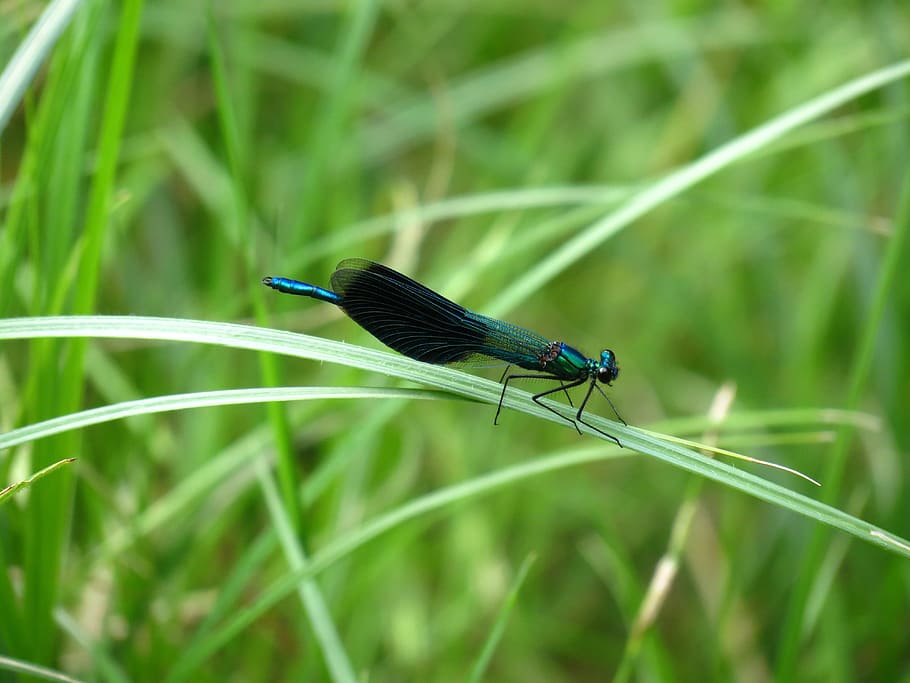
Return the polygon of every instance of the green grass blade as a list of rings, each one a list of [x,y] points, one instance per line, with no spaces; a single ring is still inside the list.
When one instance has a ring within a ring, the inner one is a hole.
[[[424,399],[441,398],[448,395],[439,392],[391,388],[383,389],[363,387],[287,387],[228,390],[171,395],[124,402],[78,412],[28,425],[0,435],[0,450],[5,449],[64,432],[135,416],[209,407],[274,402],[345,399]]]
[[[6,657],[0,654],[0,670],[4,670],[26,676],[31,680],[39,680],[52,681],[58,683],[81,683],[80,679],[73,678],[61,672],[17,659]]]
[[[66,458],[50,465],[37,472],[26,479],[12,484],[3,489],[0,489],[0,504],[6,502],[6,499],[12,496],[19,491],[31,485],[40,479],[63,466],[75,462],[76,458]]]
[[[0,137],[2,135],[7,123],[20,102],[33,78],[45,61],[61,34],[69,24],[75,12],[81,4],[81,0],[52,0],[45,9],[0,75]]]
[[[535,560],[534,554],[526,556],[516,575],[491,631],[477,660],[474,665],[470,674],[467,678],[468,683],[480,683],[483,679],[495,651],[504,634],[508,619],[517,601],[519,592]]]
[[[850,380],[844,408],[851,411],[860,405],[863,390],[869,381],[878,340],[881,334],[888,302],[900,285],[900,272],[907,273],[908,262],[906,248],[910,231],[910,172],[904,179],[903,193],[894,223],[894,231],[888,242],[885,257],[880,267],[871,305],[854,359],[850,364]],[[809,596],[831,536],[825,528],[816,528],[806,552],[784,627],[783,645],[777,661],[777,674],[780,681],[792,681],[797,675],[798,652],[806,634],[805,624]],[[823,501],[832,502],[837,500],[842,487],[850,447],[855,431],[851,424],[839,427],[831,456],[827,462],[825,478],[830,484],[827,490],[822,492]],[[906,552],[908,545],[905,540],[890,538],[889,542]]]
[[[291,356],[338,363],[428,385],[471,399],[495,405],[499,400],[501,389],[499,383],[449,368],[425,364],[397,355],[318,338],[286,332],[230,324],[159,318],[87,316],[59,317],[0,320],[0,339],[66,337],[120,338],[155,339],[165,341],[186,341],[281,353]],[[617,423],[593,415],[588,418],[596,426],[618,436],[627,447],[742,491],[748,494],[849,533],[865,541],[906,556],[907,541],[830,506],[701,454]],[[564,425],[559,418],[531,401],[529,392],[510,391],[503,402],[504,406]]]
[[[910,60],[905,60],[858,78],[800,105],[745,134],[728,142],[696,161],[670,174],[641,191],[617,210],[566,242],[499,294],[486,309],[494,318],[512,309],[540,290],[557,275],[567,269],[581,258],[588,255],[602,243],[639,218],[718,172],[760,151],[793,130],[814,120],[870,92],[910,76]]]

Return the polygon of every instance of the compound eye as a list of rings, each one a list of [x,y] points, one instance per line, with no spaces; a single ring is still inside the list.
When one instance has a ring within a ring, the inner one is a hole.
[[[616,358],[614,353],[610,350],[603,350],[601,353],[601,360],[597,372],[597,377],[598,381],[609,384],[616,379],[619,373],[619,369],[616,363]]]

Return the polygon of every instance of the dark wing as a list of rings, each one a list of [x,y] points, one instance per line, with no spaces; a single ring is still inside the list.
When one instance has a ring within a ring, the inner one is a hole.
[[[485,337],[484,330],[475,325],[466,324],[466,309],[400,273],[380,264],[361,259],[346,259],[339,264],[331,279],[333,289],[343,297],[340,305],[352,319],[386,345],[407,356],[427,363],[442,364],[458,362],[479,351]]]
[[[331,279],[333,290],[343,296],[340,305],[352,319],[386,345],[410,358],[434,364],[477,364],[480,356],[529,368],[536,366],[538,356],[547,346],[548,340],[522,328],[474,313],[393,269],[364,259],[348,259],[340,262]]]

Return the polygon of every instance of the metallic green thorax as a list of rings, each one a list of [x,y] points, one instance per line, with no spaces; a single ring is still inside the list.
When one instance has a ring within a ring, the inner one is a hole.
[[[612,351],[606,350],[601,352],[600,360],[589,358],[576,349],[562,342],[552,342],[545,353],[539,358],[540,366],[536,368],[527,365],[521,366],[530,369],[538,369],[543,372],[568,381],[592,377],[609,384],[618,376],[619,369],[616,364],[615,356]]]

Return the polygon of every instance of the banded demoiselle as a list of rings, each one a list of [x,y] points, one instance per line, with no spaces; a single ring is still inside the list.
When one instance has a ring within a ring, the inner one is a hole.
[[[562,341],[552,341],[526,329],[470,311],[395,270],[365,259],[351,258],[339,263],[331,278],[332,290],[284,277],[264,277],[263,284],[284,293],[305,296],[337,305],[352,319],[384,344],[413,359],[433,364],[479,365],[483,358],[504,362],[507,366],[500,380],[503,388],[494,420],[497,424],[508,383],[516,379],[548,379],[558,381],[560,385],[534,395],[534,402],[574,425],[580,435],[579,422],[622,446],[618,439],[583,420],[584,409],[595,387],[603,395],[620,421],[626,424],[598,383],[610,385],[620,373],[612,350],[602,350],[599,359],[590,358]],[[590,384],[573,421],[539,399],[563,390],[574,409],[568,390],[586,383]],[[509,374],[509,368],[514,365],[537,374]]]

